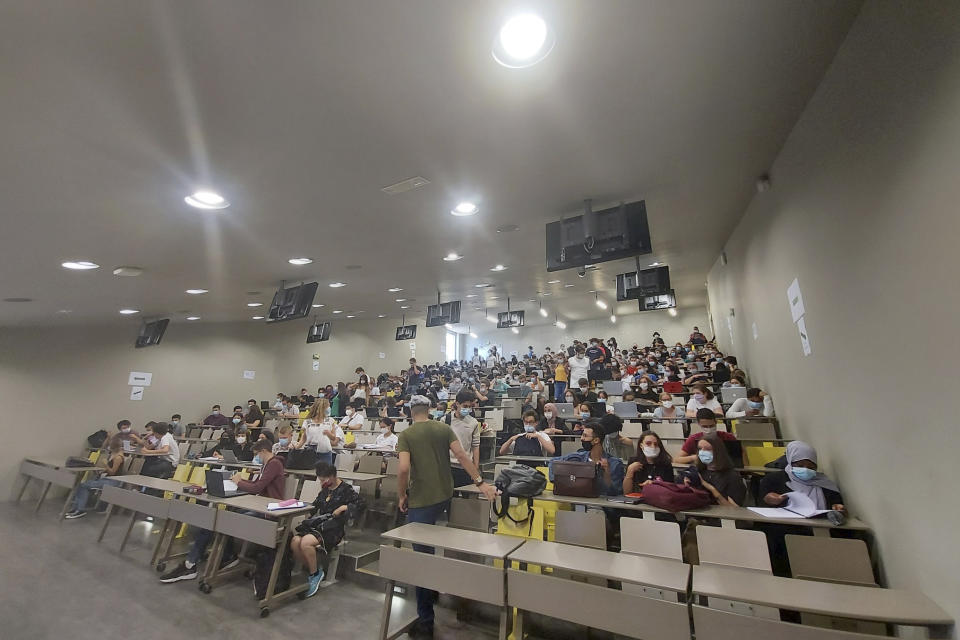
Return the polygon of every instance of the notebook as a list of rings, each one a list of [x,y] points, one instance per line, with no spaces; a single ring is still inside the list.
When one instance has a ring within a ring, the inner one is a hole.
[[[752,512],[771,518],[787,518],[802,519],[809,518],[824,514],[829,512],[829,510],[817,510],[813,500],[804,494],[796,492],[791,492],[784,495],[789,499],[785,506],[777,508],[771,508],[749,507]]]

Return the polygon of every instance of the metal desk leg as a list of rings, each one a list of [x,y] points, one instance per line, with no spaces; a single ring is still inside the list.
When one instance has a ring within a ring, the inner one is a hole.
[[[392,607],[392,602],[395,585],[395,581],[389,579],[386,584],[385,591],[384,609],[382,616],[379,640],[386,640],[388,636]]]
[[[23,475],[24,479],[23,485],[17,496],[16,502],[19,503],[29,484],[32,476]]]
[[[522,640],[525,636],[524,626],[525,622],[524,611],[521,609],[515,609],[514,626],[514,631],[513,636],[514,640]]]
[[[211,551],[208,557],[204,573],[203,582],[200,589],[205,593],[209,593],[212,588],[211,582],[217,578],[227,536],[220,533],[216,533]]]
[[[121,543],[121,545],[119,550],[121,554],[124,550],[133,527],[136,521],[137,516],[137,512],[133,511],[131,514],[128,526]]]
[[[52,484],[51,482],[47,482],[36,505],[35,509],[35,513],[38,512]]]
[[[107,528],[110,522],[114,508],[113,504],[109,502],[103,524],[97,539],[97,543],[101,542]]]
[[[160,551],[163,546],[164,541],[168,533],[171,523],[171,519],[167,518],[164,523],[163,527],[160,532],[159,538],[155,547],[150,564],[155,567],[158,563],[160,555]]]
[[[499,640],[506,640],[510,627],[510,607],[502,605],[500,613],[499,631],[498,636]]]

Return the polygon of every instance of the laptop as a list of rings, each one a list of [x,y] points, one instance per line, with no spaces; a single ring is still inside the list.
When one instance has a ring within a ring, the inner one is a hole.
[[[248,494],[248,492],[239,491],[236,484],[228,476],[229,472],[225,472],[214,470],[208,470],[205,472],[206,482],[206,489],[209,494],[216,497],[226,498],[239,496]]]
[[[725,387],[721,389],[721,397],[723,402],[731,404],[737,400],[742,398],[746,398],[746,387]]]
[[[614,414],[623,419],[628,419],[637,418],[639,414],[638,407],[636,402],[613,402]]]
[[[603,390],[609,395],[623,395],[623,387],[621,381],[603,381]]]
[[[574,415],[574,403],[555,403],[556,408],[557,406],[558,417],[565,418],[572,418]]]
[[[239,462],[235,454],[232,450],[228,449],[224,449],[219,452],[221,453],[223,462],[235,464]]]
[[[506,397],[511,398],[521,398],[523,389],[522,387],[510,387],[506,392]]]
[[[270,409],[270,405],[271,406],[269,401],[261,401],[260,403],[260,407],[262,411],[266,411]]]

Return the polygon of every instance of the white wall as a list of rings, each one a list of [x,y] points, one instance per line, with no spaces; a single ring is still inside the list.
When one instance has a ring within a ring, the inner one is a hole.
[[[960,304],[956,282],[960,236],[960,2],[868,2],[772,168],[773,190],[757,196],[725,246],[729,265],[715,264],[707,285],[721,348],[740,356],[753,380],[772,392],[787,436],[808,440],[819,449],[822,463],[838,481],[852,512],[874,527],[890,586],[918,588],[960,619],[960,561],[953,545],[960,527],[956,482],[954,383],[960,351],[956,333]],[[812,352],[805,357],[787,305],[786,288],[794,278],[800,279]],[[732,340],[726,324],[730,308],[735,308]]]

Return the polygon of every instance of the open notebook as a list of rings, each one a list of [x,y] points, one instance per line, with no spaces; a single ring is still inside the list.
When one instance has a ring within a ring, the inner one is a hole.
[[[818,510],[811,498],[804,494],[796,492],[791,492],[784,495],[789,499],[784,507],[774,508],[749,507],[749,510],[766,517],[775,518],[809,518],[827,513],[830,510]]]

